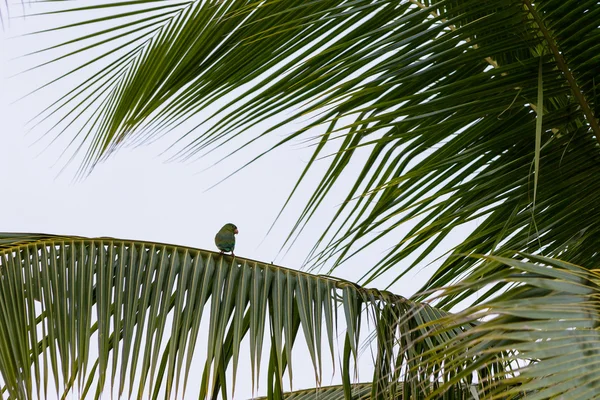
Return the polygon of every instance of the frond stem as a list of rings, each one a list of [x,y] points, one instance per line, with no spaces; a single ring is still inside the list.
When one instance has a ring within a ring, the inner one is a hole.
[[[523,0],[537,24],[547,43],[553,54],[559,68],[564,74],[575,97],[579,103],[585,116],[593,131],[599,144],[600,142],[600,126],[583,94],[580,89],[572,73],[568,67],[564,58],[560,52],[556,43],[553,39],[551,34],[546,28],[540,16],[536,11],[530,0]]]

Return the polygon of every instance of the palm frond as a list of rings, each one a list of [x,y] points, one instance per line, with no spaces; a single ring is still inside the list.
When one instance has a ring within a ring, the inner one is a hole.
[[[64,396],[74,390],[82,399],[107,393],[125,398],[137,398],[147,393],[171,398],[185,392],[190,385],[199,390],[201,399],[227,393],[226,371],[232,370],[234,377],[239,364],[242,340],[248,335],[253,385],[258,385],[265,333],[270,347],[267,377],[269,397],[283,394],[283,374],[293,375],[292,347],[305,346],[312,359],[316,382],[320,383],[322,372],[322,341],[327,343],[334,363],[334,342],[337,330],[345,328],[341,368],[345,392],[351,393],[352,367],[360,352],[361,320],[367,318],[374,323],[374,340],[378,340],[373,393],[394,393],[399,376],[418,381],[421,396],[432,390],[429,377],[422,374],[401,373],[400,365],[419,362],[426,351],[464,330],[460,326],[439,335],[427,329],[436,329],[434,320],[447,314],[424,304],[418,304],[387,292],[362,288],[352,283],[330,277],[316,276],[254,261],[181,246],[114,239],[2,233],[3,246],[0,250],[0,367],[4,387],[11,399],[41,398],[54,390]],[[202,318],[209,321],[203,378],[189,382],[190,367],[198,342]],[[295,340],[301,328],[305,339],[302,344]],[[424,323],[432,323],[432,328],[419,328]]]
[[[596,1],[521,0],[401,1],[334,0],[245,2],[244,1],[132,2],[125,12],[120,2],[101,5],[112,13],[101,20],[81,20],[79,26],[118,21],[135,12],[135,20],[120,25],[127,33],[107,28],[89,36],[92,46],[112,42],[114,60],[87,84],[75,89],[47,110],[68,125],[82,118],[90,123],[78,133],[87,153],[84,170],[125,143],[143,142],[194,119],[197,127],[179,136],[186,144],[180,154],[184,159],[219,146],[259,123],[269,123],[272,128],[250,138],[250,142],[306,116],[313,116],[283,138],[281,144],[314,128],[322,129],[308,171],[330,146],[337,147],[328,168],[295,227],[297,234],[352,165],[360,154],[369,153],[360,172],[328,229],[318,241],[311,263],[335,267],[382,237],[398,236],[397,244],[364,278],[365,284],[393,269],[398,279],[428,256],[461,225],[482,218],[483,222],[465,241],[449,251],[455,254],[499,254],[508,249],[545,253],[578,262],[594,256],[598,227],[596,180],[598,176],[598,84],[600,34],[596,22],[599,9]],[[455,257],[447,259],[424,289],[444,286],[468,274],[476,260]],[[57,2],[53,12],[80,12]],[[73,55],[87,50],[75,37]],[[93,103],[97,111],[84,117],[78,115]],[[219,101],[219,107],[202,117],[193,118]],[[536,136],[536,111],[544,118]],[[412,256],[415,261],[398,270],[400,262]],[[544,98],[542,110],[536,110],[540,95]],[[411,220],[415,223],[407,232],[403,229]],[[131,37],[127,50],[121,42]]]
[[[386,61],[384,79],[378,78],[358,89],[355,101],[369,106],[357,110],[366,112],[354,124],[356,131],[346,139],[303,217],[308,217],[335,182],[359,146],[371,145],[373,149],[359,178],[336,217],[348,212],[344,225],[333,225],[330,245],[316,258],[323,261],[337,255],[338,264],[366,246],[390,234],[401,235],[396,245],[375,269],[366,274],[365,282],[373,280],[412,255],[416,261],[396,273],[399,278],[425,258],[458,227],[480,217],[483,221],[473,234],[454,249],[454,254],[487,253],[515,249],[532,252],[542,249],[551,255],[570,254],[580,257],[581,246],[574,252],[573,245],[582,232],[596,235],[579,219],[564,220],[565,204],[570,204],[569,211],[577,213],[595,209],[596,196],[589,179],[596,174],[598,144],[598,132],[582,110],[595,102],[595,96],[584,97],[585,105],[578,94],[599,69],[595,68],[575,87],[552,55],[554,43],[545,43],[538,11],[523,7],[522,2],[480,2],[479,6],[464,12],[450,35],[444,33],[445,24],[433,25],[439,35],[428,47],[418,42],[409,44],[407,53],[399,52]],[[440,287],[457,280],[473,266],[474,260],[454,256],[443,264],[426,288]],[[540,96],[536,92],[543,75],[545,102],[540,167],[534,171],[536,118],[533,111]],[[433,5],[429,10],[447,21],[470,2],[459,2],[439,12]],[[577,12],[569,14],[573,25],[585,12],[597,12],[597,3],[585,2]],[[542,1],[535,5],[549,13],[559,3]],[[433,48],[445,42],[452,48],[438,55]],[[398,232],[409,221],[417,221],[409,231]],[[533,197],[537,189],[539,199],[533,216]],[[414,61],[409,55],[413,51],[426,59]],[[597,29],[591,34],[589,45],[599,38]],[[384,137],[367,138],[385,129]],[[572,9],[561,1],[561,12]],[[586,215],[585,221],[594,221],[597,215]],[[564,222],[559,230],[553,229],[559,221]],[[534,174],[539,177],[537,188],[534,184]],[[491,64],[486,57],[498,60]],[[574,63],[569,70],[580,68]],[[534,68],[541,62],[540,72]],[[465,30],[464,37],[456,33]]]
[[[600,276],[595,268],[586,268],[555,259],[523,253],[520,257],[508,258],[493,256],[484,257],[485,262],[477,268],[478,278],[473,277],[443,291],[442,296],[475,290],[492,293],[492,298],[484,302],[478,302],[457,314],[450,314],[438,322],[444,327],[477,321],[477,325],[432,351],[437,354],[430,359],[450,367],[455,364],[488,365],[488,376],[479,374],[479,398],[510,398],[545,399],[550,398],[587,399],[597,398],[599,381],[597,371],[600,360],[598,350],[598,325],[600,318],[598,299]],[[454,381],[450,378],[437,390],[440,395]],[[458,380],[471,373],[468,367],[452,379]],[[508,349],[512,350],[499,359],[496,355]],[[503,379],[504,371],[510,371],[510,377]]]
[[[420,355],[417,363],[407,362],[409,379],[397,381],[398,388],[397,395],[403,398],[417,398],[425,392],[427,398],[443,399],[472,398],[510,399],[526,398],[531,399],[564,398],[585,400],[597,398],[599,380],[597,371],[600,360],[597,349],[600,308],[597,299],[600,288],[600,275],[597,269],[583,267],[556,259],[528,254],[518,254],[511,258],[492,256],[475,256],[482,261],[476,269],[477,275],[437,292],[438,298],[476,291],[482,293],[459,313],[441,315],[430,322],[423,322],[417,327],[435,335],[432,339],[437,343]],[[380,398],[373,383],[353,385],[353,392],[345,392],[342,386],[298,391],[286,394],[286,398]],[[429,391],[423,392],[416,377],[420,375],[434,377]],[[470,328],[453,335],[453,329],[458,326]],[[425,343],[429,334],[425,333],[418,343]],[[392,341],[402,340],[402,336],[393,336]],[[376,368],[381,371],[386,369],[380,365]],[[435,370],[443,365],[444,369]]]

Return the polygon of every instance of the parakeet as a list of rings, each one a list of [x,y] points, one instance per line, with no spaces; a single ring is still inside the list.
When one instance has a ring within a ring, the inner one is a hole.
[[[235,236],[238,232],[237,228],[233,223],[229,223],[224,225],[216,235],[215,238],[215,243],[218,248],[222,253],[227,252],[231,252],[232,256],[235,246]]]

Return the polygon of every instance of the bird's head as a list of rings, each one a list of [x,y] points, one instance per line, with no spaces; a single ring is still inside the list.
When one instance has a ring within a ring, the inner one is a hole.
[[[232,232],[235,234],[238,234],[238,229],[236,225],[232,223],[227,223],[222,229],[227,231]]]

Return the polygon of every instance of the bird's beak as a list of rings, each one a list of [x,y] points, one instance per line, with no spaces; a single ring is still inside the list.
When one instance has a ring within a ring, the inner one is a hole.
[[[234,232],[234,234],[238,234],[238,229],[235,229]]]

